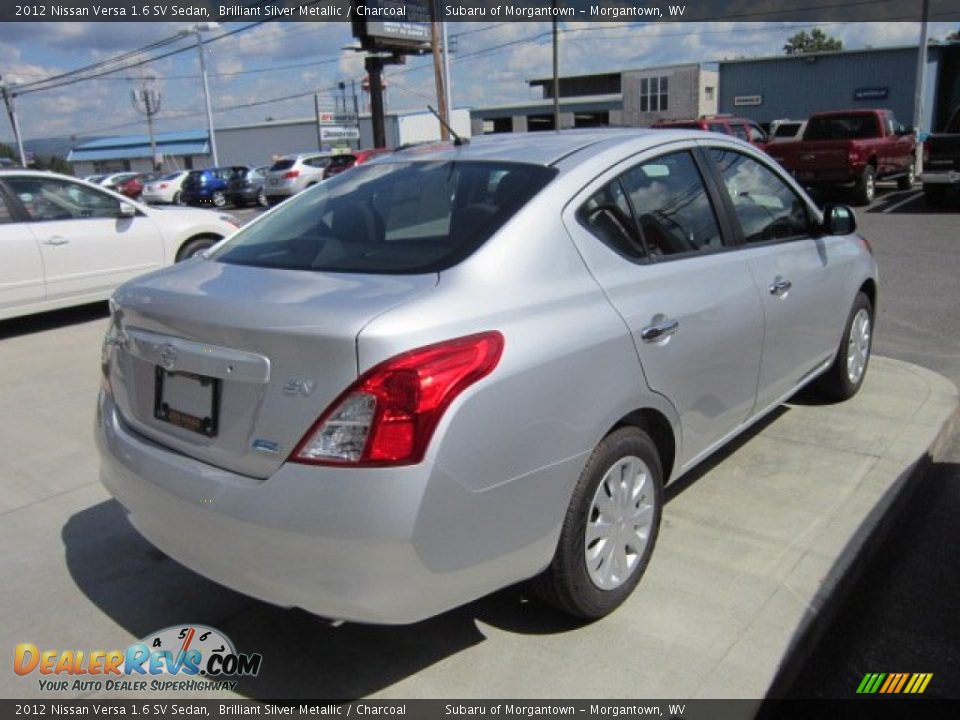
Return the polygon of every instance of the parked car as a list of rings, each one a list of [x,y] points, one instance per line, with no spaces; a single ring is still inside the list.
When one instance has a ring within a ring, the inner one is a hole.
[[[656,129],[695,129],[729,135],[748,142],[763,150],[768,140],[767,133],[761,128],[759,124],[749,119],[730,115],[706,115],[696,119],[663,121],[650,126]]]
[[[227,190],[229,182],[234,179],[245,177],[250,168],[244,166],[224,166],[189,172],[182,184],[180,197],[181,203],[188,205],[212,205],[219,208],[227,205]]]
[[[901,190],[912,187],[915,176],[915,160],[916,144],[912,128],[902,126],[891,111],[883,109],[818,112],[810,117],[802,139],[798,142],[774,144],[767,151],[807,187],[828,188],[840,185],[853,185],[858,204],[868,204],[874,200],[877,180],[896,179]]]
[[[121,181],[115,184],[114,190],[127,197],[134,199],[139,199],[143,191],[144,185],[157,177],[157,173],[142,173]]]
[[[181,189],[184,181],[190,171],[174,171],[150,181],[145,185],[140,199],[145,202],[152,203],[181,204]]]
[[[113,190],[115,190],[119,184],[137,175],[137,173],[131,172],[122,172],[118,173],[113,173],[100,176],[100,180],[96,182],[103,187]]]
[[[228,202],[239,208],[244,207],[249,204],[256,204],[262,207],[268,205],[265,190],[266,173],[270,166],[260,166],[249,170],[245,175],[233,177],[228,184],[226,194]]]
[[[801,139],[806,128],[807,120],[799,120],[779,119],[771,122],[767,142],[772,144],[796,141]]]
[[[324,179],[324,171],[330,163],[332,157],[330,153],[305,153],[297,155],[286,156],[274,162],[270,167],[266,176],[265,192],[268,203],[277,204],[307,188],[320,182]]]
[[[936,207],[944,204],[947,194],[951,188],[956,189],[960,188],[960,105],[953,112],[943,131],[929,136],[923,144],[923,171],[921,175],[925,200],[929,204]]]
[[[203,210],[151,208],[93,184],[57,174],[19,169],[0,171],[0,237],[3,241],[3,264],[0,268],[0,319],[106,299],[119,284],[145,272],[193,256],[233,232],[239,223],[229,215]]]
[[[630,594],[648,565],[658,534],[666,482],[681,476],[808,383],[835,399],[850,398],[861,387],[869,359],[877,289],[876,264],[847,207],[818,209],[796,182],[764,153],[731,137],[690,131],[583,131],[475,138],[469,145],[438,144],[377,158],[288,201],[282,212],[266,212],[198,261],[159,271],[118,288],[106,337],[97,427],[104,485],[131,514],[132,524],[164,553],[217,582],[270,602],[335,618],[380,623],[414,622],[530,577],[541,596],[572,615],[594,619],[610,612]]]
[[[389,152],[389,150],[380,148],[372,148],[374,149],[357,150],[345,153],[336,154],[331,157],[329,165],[324,169],[323,174],[324,179],[331,177],[351,168],[365,163],[376,157]]]

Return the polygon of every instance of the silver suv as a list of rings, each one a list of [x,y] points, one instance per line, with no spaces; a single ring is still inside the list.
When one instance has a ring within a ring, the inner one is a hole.
[[[274,162],[266,173],[265,193],[267,200],[270,204],[276,204],[323,180],[323,173],[330,163],[331,153],[305,153],[296,155],[286,156]]]

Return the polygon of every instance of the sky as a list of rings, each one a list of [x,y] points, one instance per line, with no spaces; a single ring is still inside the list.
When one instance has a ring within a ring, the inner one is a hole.
[[[206,52],[215,127],[313,116],[313,92],[319,92],[322,109],[334,109],[341,96],[336,84],[356,80],[361,104],[367,102],[358,85],[364,74],[362,54],[344,48],[353,43],[349,23],[269,22],[210,43]],[[131,105],[130,92],[147,82],[161,95],[161,109],[155,120],[157,132],[205,128],[202,84],[194,36],[188,35],[146,55],[130,56],[138,60],[186,47],[184,52],[144,65],[55,89],[31,92],[25,84],[15,102],[24,139],[81,136],[109,136],[146,133],[145,119]],[[808,23],[675,23],[560,23],[560,75],[583,74],[685,62],[709,62],[732,58],[779,55],[789,35],[815,27]],[[540,96],[526,81],[551,75],[550,23],[505,22],[501,23],[450,23],[447,29],[456,46],[450,57],[454,107],[480,107],[528,100]],[[26,84],[100,62],[178,35],[188,26],[184,23],[47,23],[0,23],[0,75]],[[436,100],[431,58],[411,58],[406,65],[387,68],[387,104],[389,110],[424,110]],[[919,22],[820,23],[815,26],[842,40],[846,49],[916,44],[920,36]],[[930,23],[930,37],[942,39],[956,29],[956,23]],[[227,23],[208,35],[211,39],[248,26],[242,23]],[[5,113],[0,119],[0,141],[11,142],[13,133]]]

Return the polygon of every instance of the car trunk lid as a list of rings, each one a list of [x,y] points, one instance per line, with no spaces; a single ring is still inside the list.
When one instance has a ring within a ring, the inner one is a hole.
[[[114,397],[123,418],[136,431],[151,440],[196,459],[248,476],[266,478],[277,469],[318,416],[357,376],[356,337],[371,319],[435,287],[437,274],[393,276],[321,273],[309,271],[255,268],[210,261],[195,261],[149,275],[117,290],[112,333],[123,341],[114,343],[111,376]]]

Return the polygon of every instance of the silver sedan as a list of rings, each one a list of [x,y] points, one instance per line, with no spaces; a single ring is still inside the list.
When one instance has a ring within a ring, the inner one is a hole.
[[[807,384],[836,401],[855,395],[867,371],[877,294],[876,264],[849,208],[819,207],[768,156],[737,140],[694,130],[564,132],[477,138],[468,144],[424,146],[394,153],[325,182],[268,212],[200,258],[129,281],[115,293],[104,351],[97,424],[104,484],[127,509],[134,526],[160,549],[208,578],[261,599],[335,618],[378,623],[412,623],[527,578],[546,601],[582,618],[610,613],[633,591],[650,561],[661,519],[665,487]]]

